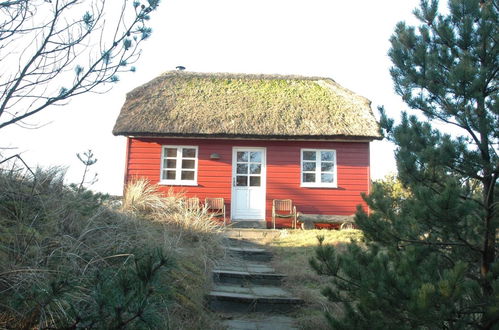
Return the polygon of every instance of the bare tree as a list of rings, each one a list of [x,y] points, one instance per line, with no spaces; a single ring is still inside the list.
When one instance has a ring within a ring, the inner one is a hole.
[[[119,81],[118,73],[135,70],[133,64],[140,54],[139,44],[150,36],[151,28],[147,26],[150,13],[158,7],[159,0],[122,1],[90,0],[30,0],[4,1],[0,0],[0,128],[15,124],[23,126],[30,126],[26,119],[53,105],[64,105],[71,97],[93,91],[104,92],[102,86]]]

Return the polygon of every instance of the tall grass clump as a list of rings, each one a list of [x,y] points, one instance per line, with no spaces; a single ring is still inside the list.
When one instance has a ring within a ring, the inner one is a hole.
[[[180,193],[174,193],[171,189],[166,195],[159,192],[158,187],[149,183],[149,181],[143,179],[139,179],[131,182],[126,186],[123,201],[123,211],[135,214],[139,213],[147,215],[148,219],[154,222],[164,223],[169,225],[176,229],[178,235],[196,240],[220,240],[221,236],[212,234],[221,232],[222,227],[221,223],[212,218],[205,207],[200,206],[194,207],[186,202],[187,199]]]
[[[205,275],[211,256],[186,261],[182,251],[200,255],[199,251],[215,251],[204,248],[202,242],[193,243],[177,238],[174,227],[165,222],[149,221],[151,215],[149,206],[130,212],[125,212],[105,206],[108,196],[64,184],[63,172],[56,169],[37,171],[32,175],[15,170],[0,170],[0,328],[40,329],[57,328],[92,328],[104,329],[178,328],[190,329],[210,327],[212,320],[204,310],[202,297],[209,283]],[[177,215],[176,211],[170,210],[170,214]]]

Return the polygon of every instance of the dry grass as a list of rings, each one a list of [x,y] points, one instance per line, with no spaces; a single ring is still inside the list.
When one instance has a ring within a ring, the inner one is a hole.
[[[273,266],[278,272],[286,274],[288,276],[284,284],[285,287],[306,302],[305,308],[301,309],[297,318],[297,322],[301,329],[308,329],[312,330],[329,328],[324,315],[325,312],[336,314],[341,313],[341,309],[336,305],[331,303],[321,294],[321,290],[325,288],[329,283],[328,278],[317,274],[309,264],[309,259],[315,255],[315,249],[318,244],[317,236],[324,236],[324,244],[332,244],[340,248],[352,240],[362,241],[362,233],[358,230],[296,230],[286,231],[278,238],[268,243],[275,256],[273,259]]]
[[[181,194],[175,193],[171,190],[165,195],[160,192],[157,186],[150,184],[147,180],[139,179],[127,185],[123,199],[122,211],[134,214],[141,214],[151,221],[166,224],[176,231],[177,238],[180,239],[186,237],[191,240],[206,240],[213,239],[217,240],[215,247],[220,242],[221,236],[216,234],[220,234],[223,227],[221,223],[217,221],[208,213],[206,208],[201,208],[192,209],[188,208],[185,197]]]
[[[156,187],[152,185],[146,180],[135,180],[126,186],[123,199],[122,209],[127,212],[134,213],[150,213],[151,211],[164,210],[168,210],[167,205],[165,202],[164,197],[159,194]]]
[[[39,171],[33,177],[14,171],[0,171],[0,328],[96,327],[107,328],[117,326],[121,328],[151,327],[193,329],[216,327],[211,315],[204,309],[204,294],[211,284],[208,274],[219,249],[217,228],[203,213],[191,214],[183,209],[180,201],[173,196],[162,198],[152,186],[141,182],[127,190],[134,197],[125,201],[126,212],[108,207],[103,202],[106,196],[85,191],[77,191],[63,184],[63,176],[59,170]],[[201,225],[204,220],[210,224]]]

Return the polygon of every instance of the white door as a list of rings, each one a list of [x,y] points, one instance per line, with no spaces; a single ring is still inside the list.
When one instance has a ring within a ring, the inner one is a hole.
[[[233,219],[238,220],[261,220],[265,219],[265,160],[266,156],[264,148],[240,148],[238,147],[233,149],[233,178],[231,214]]]

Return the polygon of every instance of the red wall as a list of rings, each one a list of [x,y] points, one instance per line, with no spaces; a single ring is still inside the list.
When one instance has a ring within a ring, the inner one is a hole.
[[[267,221],[271,219],[272,199],[292,199],[299,212],[315,214],[348,215],[354,214],[358,203],[367,208],[360,195],[361,192],[368,192],[370,183],[369,162],[369,142],[283,141],[236,140],[202,139],[151,138],[130,138],[126,168],[126,181],[138,177],[145,177],[152,183],[158,183],[160,178],[161,145],[189,145],[198,146],[198,186],[172,186],[174,192],[183,192],[188,196],[198,196],[202,201],[206,197],[223,197],[226,201],[227,211],[230,215],[232,163],[232,146],[249,147],[266,147],[267,162],[266,167],[266,213]],[[300,148],[336,149],[338,188],[308,188],[300,187]],[[219,160],[211,160],[209,155],[216,152],[221,156]],[[171,186],[164,186],[163,190],[167,192]]]

